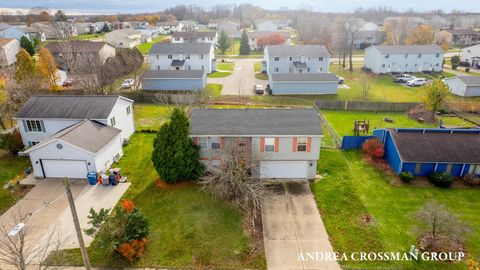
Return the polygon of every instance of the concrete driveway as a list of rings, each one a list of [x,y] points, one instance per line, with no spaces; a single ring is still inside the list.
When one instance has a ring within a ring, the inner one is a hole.
[[[274,193],[263,201],[262,216],[267,268],[272,270],[285,269],[310,269],[341,270],[339,264],[335,261],[321,260],[301,259],[301,253],[307,259],[307,252],[312,254],[329,252],[334,253],[309,186],[307,181],[300,181],[277,182],[270,185]]]
[[[63,182],[61,179],[44,179],[38,180],[31,176],[23,180],[21,184],[31,184],[35,185],[31,191],[16,204],[0,217],[0,225],[7,229],[13,228],[18,221],[18,216],[24,216],[29,213],[33,213],[33,215],[25,221],[25,228],[27,235],[27,246],[36,243],[45,243],[50,235],[63,242],[62,248],[77,248],[79,247]],[[87,184],[86,180],[71,180],[71,189],[74,197],[81,228],[84,229],[89,227],[87,218],[89,211],[92,207],[97,210],[101,208],[113,208],[131,184],[129,183],[120,183],[116,186],[92,186]],[[84,234],[84,239],[87,246],[92,242],[92,238]]]
[[[253,65],[257,62],[261,62],[263,59],[226,59],[226,61],[233,62],[235,63],[233,74],[227,77],[219,78],[207,78],[208,83],[223,84],[222,95],[254,95],[253,88],[255,84],[260,84],[265,87],[268,81],[264,80],[259,80],[255,78],[254,69]]]

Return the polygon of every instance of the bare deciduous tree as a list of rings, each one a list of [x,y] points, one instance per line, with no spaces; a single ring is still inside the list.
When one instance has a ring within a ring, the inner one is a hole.
[[[364,72],[362,73],[361,74],[359,80],[360,80],[360,84],[362,96],[363,100],[366,101],[368,100],[368,95],[370,91],[371,87],[371,81],[369,76]]]
[[[350,17],[346,22],[345,25],[345,29],[348,34],[349,46],[349,70],[353,72],[353,62],[352,58],[353,56],[354,42],[358,32],[361,28],[361,24],[360,20],[354,17]]]

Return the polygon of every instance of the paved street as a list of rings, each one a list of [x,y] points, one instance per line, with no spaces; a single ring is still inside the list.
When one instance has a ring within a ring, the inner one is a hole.
[[[253,66],[255,62],[260,62],[262,59],[229,59],[226,61],[230,61],[235,62],[233,74],[227,77],[221,78],[208,78],[208,83],[223,84],[222,95],[254,95],[253,88],[255,84],[260,84],[265,87],[268,81],[264,80],[259,80],[255,78]]]
[[[303,260],[299,259],[301,253],[305,258],[307,253],[325,252],[334,253],[326,231],[307,181],[304,180],[281,183],[275,183],[272,187],[274,194],[264,200],[262,211],[262,216],[267,268],[271,270],[290,269],[303,269],[334,270],[341,269],[339,265],[336,261],[321,260]]]

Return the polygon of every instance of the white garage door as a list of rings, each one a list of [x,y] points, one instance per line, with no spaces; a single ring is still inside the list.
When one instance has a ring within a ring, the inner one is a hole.
[[[262,161],[260,165],[260,174],[261,178],[307,178],[307,169],[308,161]]]
[[[42,160],[43,169],[44,171],[45,177],[50,177],[61,178],[65,177],[74,178],[86,178],[88,172],[86,160]]]

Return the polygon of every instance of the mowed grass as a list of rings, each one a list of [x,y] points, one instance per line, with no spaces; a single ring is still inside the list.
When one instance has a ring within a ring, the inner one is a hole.
[[[164,122],[168,120],[170,114],[173,107],[171,106],[163,106],[156,104],[144,104],[140,103],[134,105],[134,112],[136,128],[137,131],[144,130],[158,130]]]
[[[217,97],[221,96],[221,92],[223,87],[224,86],[220,84],[216,84],[210,83],[209,85],[208,83],[205,89],[205,94],[212,97]]]
[[[153,38],[151,42],[143,43],[137,46],[138,50],[144,55],[147,55],[149,52],[154,43],[157,43],[161,41],[167,37],[164,35],[160,35],[155,38]]]
[[[0,215],[10,208],[16,201],[16,196],[19,195],[16,191],[18,191],[18,185],[13,191],[5,190],[3,187],[7,182],[13,179],[17,176],[21,175],[23,178],[23,170],[30,166],[29,158],[24,157],[12,156],[5,152],[0,149]]]
[[[370,126],[368,135],[372,134],[373,129],[378,128],[434,128],[439,126],[439,123],[435,124],[417,121],[409,118],[406,113],[400,112],[377,112],[355,111],[331,110],[321,110],[321,112],[341,137],[348,135],[354,135],[353,129],[355,120],[365,120],[369,121]],[[437,118],[442,120],[444,125],[472,127],[474,125],[457,117],[438,116]],[[393,119],[393,123],[384,121],[384,118],[388,118]]]
[[[234,69],[235,63],[233,62],[220,62],[222,63],[217,63],[216,66],[217,66],[217,70],[229,71],[233,71]]]
[[[225,50],[225,55],[239,55],[240,53],[240,38],[233,38],[235,39],[231,39],[231,44],[230,48],[226,51]],[[259,57],[263,56],[263,50],[250,50],[248,55],[242,56],[246,58],[247,58],[250,56]],[[217,49],[215,52],[217,56],[222,56],[221,51]]]
[[[359,151],[322,150],[318,170],[323,177],[322,181],[312,184],[312,189],[335,251],[346,252],[371,251],[389,251],[408,252],[411,245],[416,243],[417,235],[413,232],[417,221],[411,217],[423,204],[430,200],[435,200],[446,205],[449,210],[457,215],[473,229],[473,233],[468,236],[465,243],[469,254],[477,257],[480,253],[480,221],[478,211],[480,204],[480,189],[444,189],[433,187],[420,187],[407,185],[397,186],[390,185],[391,176],[386,175],[363,160]],[[344,262],[344,266],[369,267],[391,267],[397,269],[467,269],[464,263],[398,262],[387,263],[377,262],[350,262]],[[367,223],[362,220],[365,215],[371,216],[372,221]]]
[[[216,268],[220,269],[231,268],[265,268],[265,262],[261,253],[255,257],[251,257],[246,254],[252,249],[250,238],[244,233],[242,219],[242,215],[223,201],[213,198],[211,194],[204,192],[195,184],[181,184],[160,188],[155,185],[155,181],[158,177],[151,161],[152,144],[156,134],[136,133],[131,138],[130,144],[124,148],[125,156],[118,162],[118,167],[122,168],[122,174],[127,176],[132,184],[124,196],[125,199],[132,199],[135,203],[149,219],[150,223],[149,243],[144,257],[131,265],[121,258],[111,249],[111,243],[102,243],[101,236],[97,237],[88,249],[93,266],[106,267],[144,267],[167,268]],[[60,252],[51,257],[52,261],[56,264],[81,265],[82,261],[78,248]]]
[[[92,40],[101,39],[103,40],[105,33],[101,32],[103,33],[86,34],[78,35],[72,38],[75,40]]]

